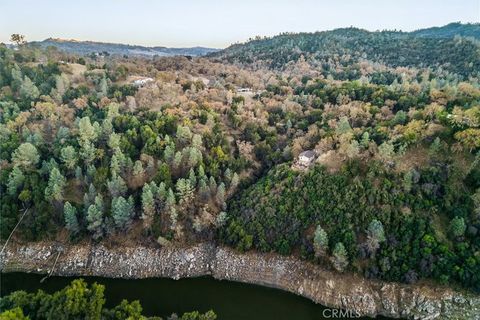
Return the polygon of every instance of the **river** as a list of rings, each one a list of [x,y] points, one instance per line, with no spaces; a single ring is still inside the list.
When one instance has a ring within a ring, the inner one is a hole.
[[[143,306],[144,314],[149,316],[157,315],[165,318],[174,312],[180,314],[184,312],[196,310],[203,312],[213,309],[218,316],[218,320],[242,320],[246,319],[253,320],[291,320],[308,320],[331,319],[332,311],[305,298],[280,290],[255,285],[216,280],[210,277],[192,278],[176,280],[161,278],[153,278],[133,280],[92,277],[82,277],[89,283],[96,282],[106,285],[105,293],[108,307],[118,304],[122,299],[139,300]],[[34,291],[41,289],[50,293],[67,286],[74,277],[52,277],[40,284],[41,275],[22,273],[1,274],[1,296],[16,290]],[[341,316],[334,319],[346,319]]]

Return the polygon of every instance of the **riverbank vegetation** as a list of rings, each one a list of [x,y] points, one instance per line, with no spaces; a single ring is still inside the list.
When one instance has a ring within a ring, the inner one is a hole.
[[[95,283],[89,285],[82,279],[77,279],[72,281],[70,285],[61,290],[50,294],[40,290],[35,293],[28,293],[24,291],[16,291],[0,298],[0,320],[6,320],[65,319],[86,319],[95,320],[99,319],[112,320],[148,320],[161,320],[162,318],[156,316],[150,317],[142,315],[142,307],[139,301],[128,302],[127,300],[123,300],[120,304],[110,308],[105,307],[106,300],[104,296],[105,286]],[[196,311],[185,313],[180,316],[174,314],[166,319],[175,320],[215,320],[216,316],[213,311],[209,311],[203,314]]]
[[[100,55],[78,56],[22,44],[14,49],[0,46],[0,180],[1,236],[6,239],[25,211],[29,209],[14,236],[17,240],[108,241],[117,246],[126,241],[165,246],[210,241],[222,242],[244,251],[249,249],[298,255],[342,272],[355,271],[368,277],[412,283],[427,278],[480,291],[480,86],[478,80],[479,51],[475,25],[461,27],[467,36],[448,36],[447,28],[418,35],[394,32],[372,33],[352,28],[317,34],[291,34],[239,44],[205,58],[177,57],[148,59]],[[315,150],[314,165],[303,171],[293,165],[302,151]],[[151,79],[137,86],[138,79]]]

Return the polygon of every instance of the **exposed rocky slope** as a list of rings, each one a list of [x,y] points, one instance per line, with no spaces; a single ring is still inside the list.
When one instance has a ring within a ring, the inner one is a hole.
[[[379,315],[416,319],[480,319],[480,297],[443,288],[420,285],[415,286],[367,280],[350,274],[340,274],[325,270],[316,265],[290,257],[268,254],[248,253],[242,254],[225,247],[220,247],[207,243],[185,248],[170,248],[124,247],[109,248],[103,245],[81,245],[63,246],[53,243],[34,243],[26,245],[10,244],[2,258],[0,266],[3,272],[28,272],[47,273],[51,270],[59,251],[61,251],[53,275],[87,275],[110,277],[131,278],[166,277],[175,279],[210,275],[217,279],[253,283],[278,288],[301,295],[323,305],[350,310],[362,315],[374,316]]]

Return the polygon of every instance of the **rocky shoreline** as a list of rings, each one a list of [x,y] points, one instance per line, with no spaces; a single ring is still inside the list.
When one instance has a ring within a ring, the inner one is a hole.
[[[156,248],[144,247],[120,247],[110,248],[102,244],[90,245],[61,245],[53,243],[9,244],[0,261],[1,272],[21,272],[50,273],[59,252],[58,260],[52,274],[64,276],[98,276],[116,278],[133,278],[164,277],[176,279],[188,277],[211,276],[217,279],[244,282],[277,288],[303,296],[325,306],[344,309],[360,315],[371,316],[381,315],[394,318],[423,319],[480,319],[480,296],[457,292],[447,288],[424,285],[408,285],[370,280],[351,274],[340,274],[324,269],[317,265],[291,257],[284,257],[276,254],[238,253],[232,249],[208,243],[204,243],[189,247]]]

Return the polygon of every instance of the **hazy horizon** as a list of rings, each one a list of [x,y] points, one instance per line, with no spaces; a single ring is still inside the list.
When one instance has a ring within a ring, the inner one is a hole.
[[[480,0],[451,1],[447,0],[439,4],[434,0],[419,1],[407,0],[397,4],[379,0],[361,1],[347,0],[334,2],[306,0],[288,1],[284,0],[278,1],[269,0],[258,3],[253,0],[247,0],[241,3],[230,1],[216,3],[212,0],[200,1],[189,0],[172,3],[163,1],[155,2],[151,0],[106,0],[99,3],[92,0],[88,0],[72,3],[53,0],[41,3],[31,0],[19,0],[0,3],[0,42],[9,42],[10,34],[15,33],[25,34],[27,41],[39,41],[49,38],[72,39],[80,41],[105,42],[149,46],[182,47],[193,47],[197,46],[217,48],[223,48],[233,43],[245,41],[256,36],[272,36],[284,32],[313,32],[353,26],[371,31],[382,30],[397,30],[408,31],[437,26],[442,26],[452,22],[475,23],[480,22]]]

